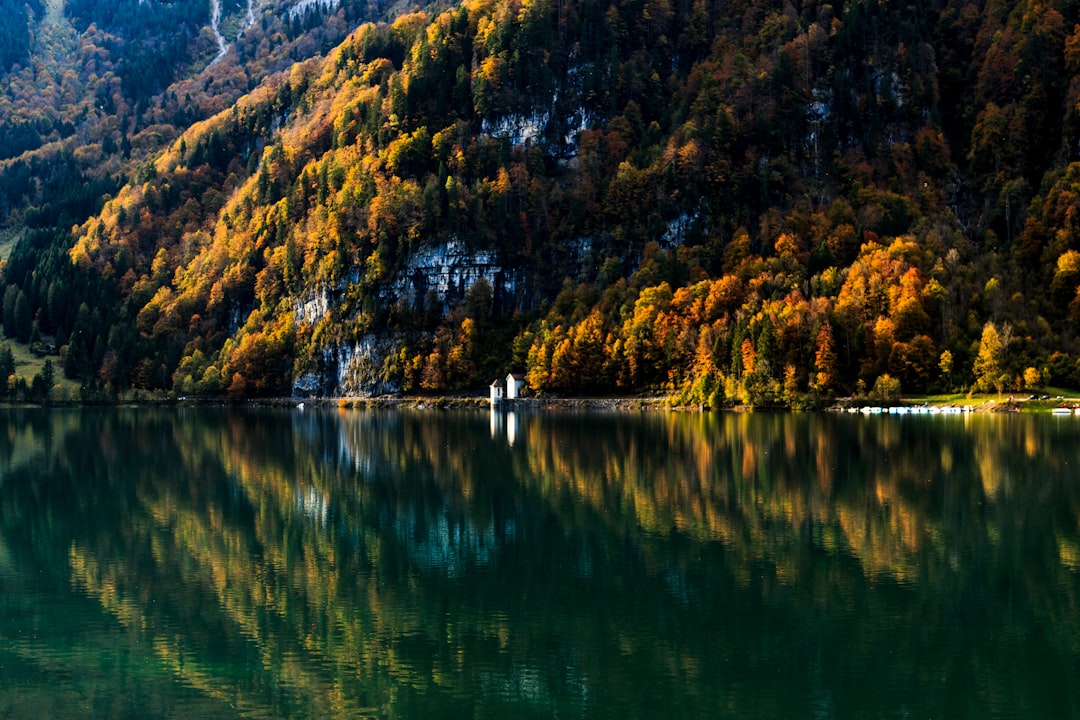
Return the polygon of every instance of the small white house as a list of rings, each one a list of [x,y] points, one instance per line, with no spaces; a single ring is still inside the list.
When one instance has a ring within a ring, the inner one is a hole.
[[[511,373],[506,376],[505,380],[500,378],[493,381],[489,387],[489,395],[491,406],[501,405],[504,400],[514,400],[520,398],[523,390],[526,384],[525,375],[517,373]]]
[[[526,384],[525,375],[518,373],[509,373],[505,382],[507,399],[516,399],[521,397],[521,394]]]
[[[507,385],[505,381],[501,379],[497,379],[490,384],[490,401],[493,406],[499,404],[506,396]]]

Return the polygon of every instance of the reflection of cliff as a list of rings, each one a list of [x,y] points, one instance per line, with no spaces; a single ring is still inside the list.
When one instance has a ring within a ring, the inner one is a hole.
[[[494,688],[519,688],[541,706],[551,702],[547,678],[525,662],[528,632],[512,631],[505,612],[476,610],[447,616],[440,608],[446,601],[417,573],[454,574],[489,562],[496,545],[491,517],[469,518],[467,499],[444,495],[434,475],[456,478],[467,464],[447,450],[429,456],[429,449],[446,445],[422,420],[411,422],[394,415],[366,417],[358,423],[315,415],[312,422],[283,417],[253,422],[251,417],[225,415],[211,423],[177,423],[163,434],[169,447],[138,448],[138,436],[149,428],[115,425],[102,433],[128,450],[113,470],[135,473],[130,511],[121,523],[68,542],[68,561],[73,585],[93,597],[128,631],[145,637],[164,665],[190,685],[252,714],[282,716],[282,706],[270,712],[267,703],[282,694],[301,707],[289,716],[352,717],[385,713],[397,703],[403,716],[421,715],[424,704],[484,682]],[[211,658],[223,648],[263,671],[255,686],[240,685]],[[357,441],[374,460],[372,474],[357,474]],[[98,467],[104,444],[82,449],[91,467]],[[465,485],[447,481],[447,492],[466,493]],[[148,455],[179,461],[156,464]],[[510,653],[510,638],[525,645]]]
[[[0,429],[0,576],[23,563],[61,568],[62,580],[93,599],[173,677],[243,714],[325,717],[473,715],[476,693],[487,698],[490,714],[578,714],[591,703],[637,715],[706,714],[723,691],[726,711],[742,718],[805,714],[795,699],[819,692],[823,702],[838,702],[836,677],[875,683],[868,670],[888,663],[892,680],[881,687],[882,702],[905,703],[903,684],[946,678],[971,667],[977,654],[1002,655],[978,624],[1000,630],[1010,653],[1080,652],[1080,596],[1076,577],[1080,494],[1057,471],[1080,460],[1080,448],[1045,424],[988,420],[984,427],[938,422],[875,424],[843,417],[664,415],[519,415],[515,445],[492,435],[487,414],[208,412],[75,414],[13,419]],[[1029,614],[1056,631],[1032,650],[1018,629]],[[1009,685],[1005,665],[985,661],[984,693]],[[789,697],[763,700],[755,690],[778,675],[793,686]],[[45,481],[30,481],[30,466],[51,468]],[[689,689],[675,697],[656,691],[667,683]],[[955,617],[936,601],[943,596],[958,600]],[[931,642],[945,650],[931,658],[918,650]],[[985,587],[1008,589],[1001,597],[982,594]]]

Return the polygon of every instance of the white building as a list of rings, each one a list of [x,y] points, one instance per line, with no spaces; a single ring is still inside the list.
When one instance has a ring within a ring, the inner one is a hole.
[[[515,373],[510,373],[506,378],[505,384],[506,390],[506,399],[516,399],[521,397],[521,394],[526,385],[526,381],[523,374]]]
[[[515,373],[511,373],[506,376],[505,380],[500,378],[493,381],[489,387],[489,396],[492,407],[499,405],[505,400],[514,400],[521,397],[526,384],[525,378],[523,374]]]
[[[490,401],[493,406],[499,404],[506,396],[507,385],[505,381],[501,379],[497,379],[490,384]]]

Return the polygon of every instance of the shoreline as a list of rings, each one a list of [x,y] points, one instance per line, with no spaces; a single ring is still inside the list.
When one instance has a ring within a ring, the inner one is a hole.
[[[8,407],[110,407],[301,408],[373,410],[384,409],[419,410],[451,410],[595,411],[600,412],[661,411],[687,413],[808,412],[853,412],[860,411],[889,413],[890,407],[903,407],[917,415],[920,410],[931,408],[932,414],[947,409],[952,412],[961,411],[967,414],[1055,414],[1066,407],[1080,416],[1080,397],[1061,397],[1045,400],[981,397],[940,399],[912,398],[883,403],[866,399],[837,398],[830,404],[810,409],[796,409],[779,406],[748,407],[740,405],[715,408],[698,405],[676,404],[672,395],[611,396],[607,397],[567,397],[555,396],[503,399],[493,406],[488,395],[386,395],[366,397],[329,397],[317,398],[285,396],[241,399],[192,397],[166,398],[142,398],[125,400],[84,402],[62,401],[8,404]]]
[[[494,407],[487,396],[410,396],[393,396],[322,398],[285,398],[244,401],[236,405],[355,409],[482,410],[570,411],[576,410],[624,412],[631,411],[663,411],[689,413],[807,412],[784,407],[767,407],[751,408],[741,405],[712,408],[695,405],[676,405],[670,395],[607,397],[531,397],[500,400]],[[854,409],[881,407],[887,412],[889,405],[910,408],[962,408],[970,414],[1049,414],[1060,407],[1080,408],[1080,398],[1067,398],[1047,402],[1010,399],[972,398],[964,402],[912,399],[881,405],[868,400],[856,401],[849,398],[839,398],[831,404],[814,409],[808,412],[845,412]]]
[[[493,406],[487,396],[378,396],[366,398],[360,397],[328,398],[294,398],[266,401],[247,401],[241,404],[275,406],[296,406],[347,409],[407,409],[430,410],[448,409],[469,410],[583,410],[614,411],[680,409],[671,405],[669,396],[623,397],[600,398],[596,397],[557,397],[505,399]]]

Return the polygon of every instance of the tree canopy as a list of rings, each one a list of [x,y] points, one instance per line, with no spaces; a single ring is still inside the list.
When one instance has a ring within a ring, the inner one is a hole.
[[[1080,245],[1073,237],[1078,131],[1074,116],[1078,10],[1065,5],[1024,3],[1008,8],[947,3],[808,4],[589,0],[572,4],[468,0],[449,9],[416,12],[342,31],[360,16],[351,5],[282,27],[267,14],[235,39],[235,56],[186,79],[180,67],[215,51],[196,37],[207,19],[196,13],[176,22],[192,29],[170,79],[141,81],[108,39],[132,22],[148,38],[167,17],[109,15],[105,5],[70,3],[67,35],[53,27],[53,43],[100,63],[49,82],[40,110],[16,98],[37,76],[10,71],[11,134],[0,154],[0,192],[10,231],[22,234],[3,272],[12,297],[10,329],[55,335],[65,373],[113,393],[131,389],[231,395],[457,390],[478,387],[510,366],[525,368],[534,391],[555,393],[667,390],[692,403],[798,404],[865,387],[887,393],[970,387],[1021,388],[1031,379],[1080,387]],[[983,351],[989,326],[1003,334],[991,374]],[[138,34],[125,30],[123,51],[138,54]],[[79,106],[94,118],[77,125],[69,111]]]

